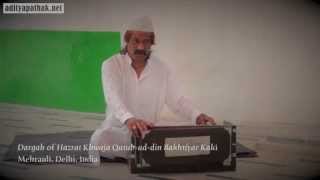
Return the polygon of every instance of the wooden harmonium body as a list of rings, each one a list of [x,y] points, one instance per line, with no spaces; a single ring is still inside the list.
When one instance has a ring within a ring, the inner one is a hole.
[[[236,127],[230,123],[226,122],[222,125],[204,126],[179,126],[155,127],[153,128],[141,138],[133,136],[131,138],[131,142],[135,148],[130,152],[129,159],[129,167],[132,173],[168,172],[190,172],[213,171],[231,171],[236,169]]]

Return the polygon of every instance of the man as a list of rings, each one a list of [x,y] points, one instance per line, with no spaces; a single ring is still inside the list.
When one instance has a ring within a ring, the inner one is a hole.
[[[148,130],[153,127],[155,123],[159,121],[161,109],[167,104],[170,109],[188,119],[192,120],[194,124],[201,125],[214,122],[213,118],[196,110],[188,100],[179,91],[177,83],[168,67],[151,53],[151,47],[155,42],[155,34],[151,20],[147,17],[142,17],[133,22],[127,29],[124,36],[125,46],[122,51],[104,62],[102,66],[102,77],[104,94],[106,99],[107,105],[106,119],[102,123],[101,127],[96,130],[92,136],[90,143],[95,146],[102,146],[106,145],[113,146],[122,147],[130,144],[129,138],[131,133],[136,136],[140,136]],[[102,151],[100,150],[90,151],[90,154],[100,159],[100,156],[112,159],[118,157],[127,158],[128,151],[116,149]]]

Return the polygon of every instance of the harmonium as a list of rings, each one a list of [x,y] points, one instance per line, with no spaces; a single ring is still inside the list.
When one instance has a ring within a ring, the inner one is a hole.
[[[188,126],[166,126],[154,127],[147,133],[141,137],[131,136],[131,142],[134,147],[130,152],[128,162],[131,173],[172,172],[192,172],[215,171],[234,171],[236,168],[236,126],[226,121],[222,125]]]

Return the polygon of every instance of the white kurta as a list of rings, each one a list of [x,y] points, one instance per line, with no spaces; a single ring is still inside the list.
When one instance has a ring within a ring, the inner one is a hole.
[[[126,145],[130,144],[129,137],[129,132],[124,123],[129,118],[133,117],[145,120],[156,124],[160,119],[160,114],[165,104],[174,112],[181,115],[185,118],[189,119],[195,123],[196,117],[201,113],[196,109],[194,108],[188,99],[181,94],[174,76],[167,66],[157,58],[152,55],[148,60],[145,68],[142,72],[139,78],[131,65],[132,61],[130,57],[127,55],[116,54],[102,64],[102,75],[103,89],[107,105],[106,114],[106,118],[92,136],[90,142],[93,145],[98,146],[112,144]],[[104,156],[111,158],[117,156],[126,158],[126,153],[122,151],[118,152],[108,152],[90,151],[90,154],[96,157]]]

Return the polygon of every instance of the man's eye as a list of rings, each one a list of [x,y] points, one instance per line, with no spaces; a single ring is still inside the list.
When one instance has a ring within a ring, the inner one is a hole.
[[[139,41],[136,39],[132,39],[131,42],[135,44],[137,44]]]
[[[144,40],[143,43],[146,44],[150,43],[152,41],[148,39],[149,40]]]

